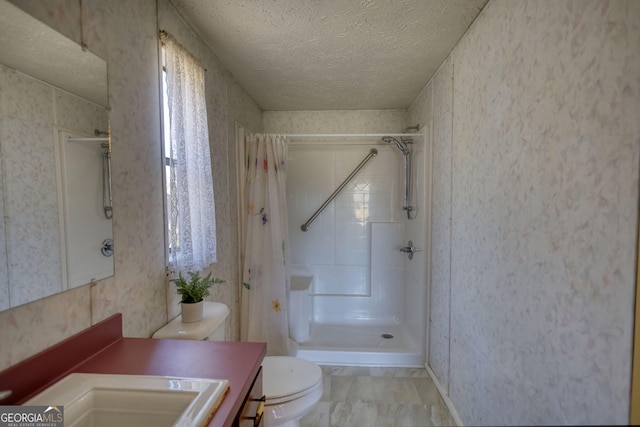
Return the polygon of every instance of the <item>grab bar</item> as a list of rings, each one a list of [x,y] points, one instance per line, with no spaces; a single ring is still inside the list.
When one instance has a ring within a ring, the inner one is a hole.
[[[371,158],[376,156],[379,152],[375,149],[371,149],[369,153],[362,161],[344,181],[340,185],[316,211],[309,219],[308,221],[301,226],[301,230],[304,232],[308,231],[310,225],[317,217],[327,206],[340,192],[347,184],[365,165]]]
[[[101,142],[100,147],[102,151],[102,173],[103,195],[103,209],[106,219],[112,219],[113,212],[112,201],[111,157],[110,139],[108,136],[104,137],[99,135],[110,135],[106,132],[95,129],[94,134],[95,132],[96,137],[66,137],[66,142]]]
[[[106,219],[112,219],[113,212],[112,203],[112,191],[111,168],[111,156],[110,145],[107,143],[101,143],[102,153],[103,191],[103,208]]]

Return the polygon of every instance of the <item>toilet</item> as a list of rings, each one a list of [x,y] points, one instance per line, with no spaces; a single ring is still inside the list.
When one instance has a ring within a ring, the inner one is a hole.
[[[263,415],[266,427],[276,426],[287,427],[296,427],[300,425],[300,419],[310,411],[320,399],[323,393],[322,378],[322,371],[318,365],[309,361],[287,356],[266,356],[263,361],[263,390],[266,399]],[[214,302],[204,302],[203,321],[192,323],[183,323],[179,316],[153,334],[152,338],[161,339],[183,339],[221,341],[225,339],[224,333],[226,320],[229,314],[229,309],[225,304]]]
[[[297,358],[285,356],[266,356],[263,362],[263,390],[266,397],[264,412],[265,426],[296,427],[300,425],[299,420],[311,410],[320,399],[323,393],[322,372],[319,366],[312,362]]]

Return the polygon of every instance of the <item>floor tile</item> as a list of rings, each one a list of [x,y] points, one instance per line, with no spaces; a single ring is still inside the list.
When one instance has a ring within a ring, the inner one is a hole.
[[[301,427],[408,427],[456,425],[434,384],[425,369],[412,368],[322,366],[324,395],[314,409],[301,420]]]

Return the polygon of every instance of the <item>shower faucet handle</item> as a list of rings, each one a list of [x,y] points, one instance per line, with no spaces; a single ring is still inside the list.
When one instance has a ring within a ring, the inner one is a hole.
[[[399,248],[400,252],[407,253],[410,260],[413,258],[413,254],[417,252],[421,252],[422,250],[418,248],[414,247],[412,242],[410,239],[407,246]]]

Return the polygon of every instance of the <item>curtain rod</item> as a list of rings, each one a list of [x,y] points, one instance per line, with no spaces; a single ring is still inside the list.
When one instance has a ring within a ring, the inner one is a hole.
[[[357,138],[355,137],[364,138],[381,138],[386,136],[397,137],[422,137],[425,135],[421,133],[387,133],[385,134],[284,134],[284,136],[291,138]]]

